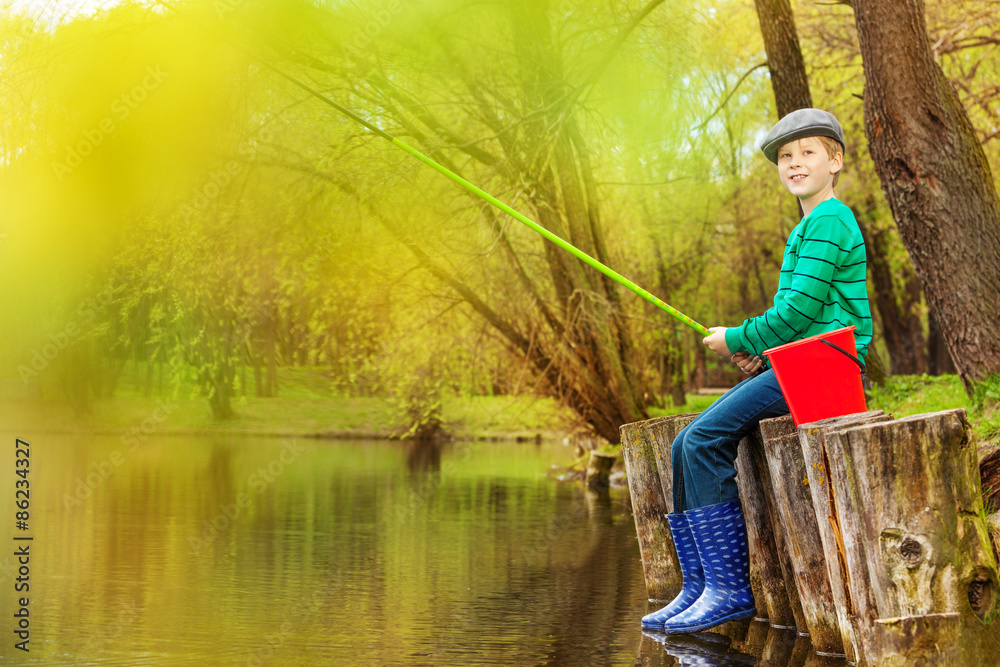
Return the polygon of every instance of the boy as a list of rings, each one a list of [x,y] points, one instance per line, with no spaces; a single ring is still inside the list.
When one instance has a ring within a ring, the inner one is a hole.
[[[718,355],[728,355],[750,377],[722,396],[679,433],[672,446],[674,514],[668,515],[683,578],[682,591],[668,606],[643,618],[643,627],[672,634],[701,631],[726,621],[754,616],[755,610],[750,587],[746,531],[735,480],[735,463],[738,442],[764,419],[789,413],[773,371],[765,368],[761,355],[765,349],[854,324],[858,358],[863,363],[872,334],[872,321],[867,297],[865,250],[860,230],[850,209],[835,198],[834,189],[843,165],[845,148],[842,130],[834,115],[818,109],[801,109],[785,116],[768,133],[761,148],[767,158],[777,166],[782,185],[799,199],[805,215],[787,242],[774,306],[758,317],[749,319],[736,328],[714,327],[703,342]]]

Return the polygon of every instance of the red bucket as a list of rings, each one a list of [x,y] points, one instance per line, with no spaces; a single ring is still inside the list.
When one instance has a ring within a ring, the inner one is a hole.
[[[853,325],[769,349],[764,352],[775,374],[796,426],[827,418],[867,411],[861,376],[861,362],[857,360]]]

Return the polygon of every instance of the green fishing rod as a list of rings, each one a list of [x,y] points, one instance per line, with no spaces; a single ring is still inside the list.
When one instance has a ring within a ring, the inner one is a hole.
[[[327,104],[440,173],[470,192],[481,198],[536,232],[551,242],[658,307],[704,336],[708,336],[711,332],[705,327],[633,282],[491,195],[407,144],[367,121],[355,113],[288,73],[262,58],[223,38],[226,43],[298,87]],[[181,16],[186,16],[164,0],[153,1]],[[189,17],[185,17],[193,22],[201,24]]]

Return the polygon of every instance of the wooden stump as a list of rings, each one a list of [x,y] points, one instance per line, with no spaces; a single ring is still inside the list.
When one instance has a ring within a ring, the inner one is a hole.
[[[870,664],[882,664],[883,656],[906,654],[907,664],[989,664],[996,659],[996,646],[989,654],[974,647],[985,634],[983,623],[995,622],[1000,586],[984,520],[976,448],[964,410],[953,410],[829,432],[825,446],[848,565],[866,560],[871,591],[852,596],[874,598],[879,623],[875,629],[872,654],[865,656]],[[932,645],[942,647],[956,640],[953,630],[956,621],[937,618],[943,614],[958,614],[963,636],[960,661],[930,653]],[[853,595],[859,579],[851,569],[851,587]],[[921,621],[898,620],[907,617],[928,617]]]
[[[749,625],[746,637],[740,642],[733,646],[740,651],[759,658],[762,654],[767,637],[771,628],[766,620],[755,620]]]
[[[856,577],[859,581],[858,592],[871,590],[867,583],[867,562],[861,552],[862,560],[849,564],[842,543],[842,528],[838,520],[838,502],[844,504],[847,499],[836,499],[833,486],[830,482],[825,444],[827,436],[830,432],[866,423],[890,421],[892,415],[885,415],[881,410],[832,418],[805,425],[799,429],[798,435],[815,519],[813,524],[818,532],[831,594],[836,612],[843,647],[847,660],[865,666],[864,655],[870,652],[873,637],[875,612],[874,600],[852,595],[851,580]]]
[[[608,488],[610,485],[610,474],[613,466],[617,459],[616,455],[596,450],[591,450],[585,477],[585,482],[588,487],[593,488]]]
[[[962,620],[958,613],[947,613],[912,617],[881,619],[876,622],[874,635],[879,649],[878,666],[883,667],[908,667],[914,665],[951,665],[992,664],[987,662],[977,663],[962,663],[963,645],[967,640],[961,636]]]
[[[773,509],[774,503],[761,433],[755,432],[739,443],[737,462],[737,481],[745,518],[749,543],[751,584],[758,607],[758,616],[767,617],[770,623],[778,628],[805,627],[801,605],[794,583],[779,522]],[[761,431],[772,437],[792,432],[794,425],[790,417],[761,421]]]
[[[698,414],[688,413],[689,414],[676,415],[653,419],[643,422],[643,428],[648,432],[648,436],[652,444],[665,502],[669,513],[673,513],[674,509],[673,500],[673,477],[671,453],[673,442],[681,431],[696,418]]]
[[[767,635],[759,661],[760,665],[788,666],[794,650],[798,635],[795,629],[781,629],[772,626]]]
[[[660,436],[656,427],[679,417],[670,416],[627,424],[621,427],[622,454],[624,458],[632,507],[640,549],[648,598],[652,601],[669,602],[681,588],[681,575],[666,515],[671,511],[672,503],[668,504],[661,485],[654,443]]]
[[[770,435],[763,440],[778,520],[783,538],[788,545],[789,565],[803,609],[804,622],[814,650],[824,654],[847,655],[827,567],[827,562],[810,488],[810,481],[798,431],[783,435],[771,435],[788,429],[788,423],[776,424],[774,419],[762,424],[762,432]],[[856,416],[846,417],[853,424],[864,422]]]
[[[753,444],[749,452],[755,457],[758,468],[764,473],[761,481],[764,491],[779,558],[779,565],[796,629],[801,633],[808,633],[807,626],[791,563],[790,545],[785,537],[785,533],[781,526],[781,518],[774,492],[774,487],[767,459],[764,442],[795,433],[795,424],[790,415],[760,421],[759,437],[751,439]]]

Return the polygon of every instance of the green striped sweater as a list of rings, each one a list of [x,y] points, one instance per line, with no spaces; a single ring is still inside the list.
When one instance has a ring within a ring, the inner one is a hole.
[[[866,286],[866,251],[860,230],[852,211],[837,199],[832,198],[818,204],[793,230],[786,244],[777,293],[774,298],[774,306],[758,317],[747,319],[741,326],[728,328],[724,337],[731,352],[744,351],[758,355],[768,348],[851,325],[856,326],[855,339],[859,358],[864,361],[872,336],[873,327]]]

